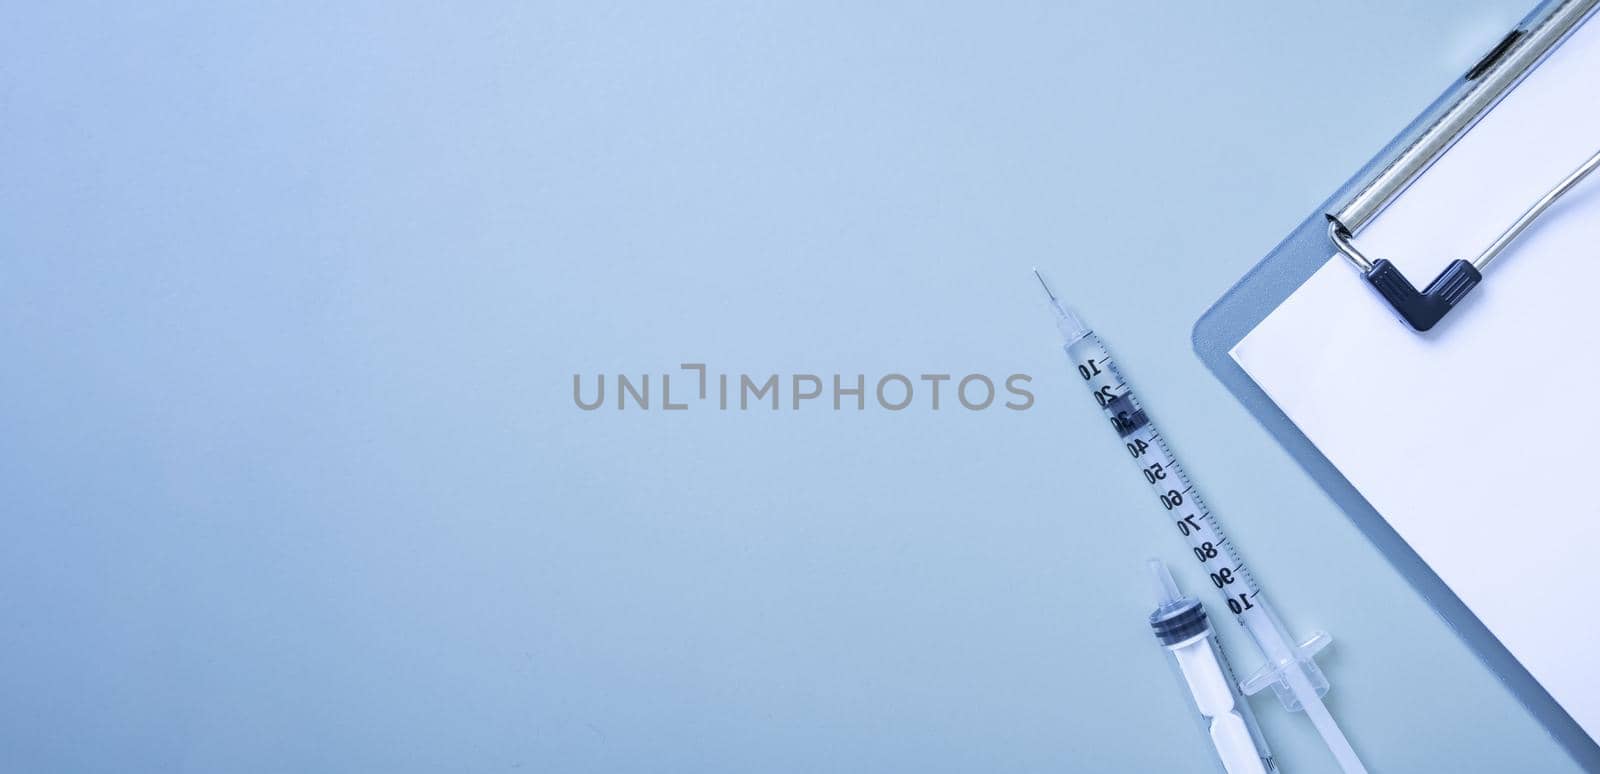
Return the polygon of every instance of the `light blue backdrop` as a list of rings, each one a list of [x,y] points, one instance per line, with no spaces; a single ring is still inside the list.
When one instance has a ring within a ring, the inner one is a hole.
[[[47,4],[4,11],[0,40],[0,756],[12,771],[1201,771],[1212,758],[1167,662],[1146,629],[1145,557],[1167,557],[1192,591],[1202,582],[1068,375],[1028,268],[1038,263],[1110,340],[1295,630],[1332,632],[1330,705],[1375,771],[1572,771],[1565,754],[1189,353],[1189,328],[1205,307],[1529,8],[1516,0],[1405,4],[968,4],[544,4],[465,8],[323,3],[226,10],[209,5]],[[830,411],[578,411],[571,399],[572,374],[662,373],[685,361],[728,373],[1029,372],[1038,402],[1029,411]],[[1288,772],[1332,769],[1308,724],[1263,698],[1254,704]],[[1249,669],[1257,657],[1227,629],[1236,662]]]

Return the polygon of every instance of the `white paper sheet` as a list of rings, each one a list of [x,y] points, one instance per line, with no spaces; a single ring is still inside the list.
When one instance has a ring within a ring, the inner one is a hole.
[[[1600,335],[1600,174],[1570,193],[1489,267],[1482,284],[1430,334],[1418,335],[1397,319],[1343,258],[1330,260],[1234,348],[1231,355],[1592,738],[1600,738],[1600,663],[1593,615],[1600,548]],[[1600,21],[1585,24],[1356,238],[1365,254],[1395,261],[1418,288],[1426,285],[1453,258],[1471,259],[1526,208],[1600,146]]]

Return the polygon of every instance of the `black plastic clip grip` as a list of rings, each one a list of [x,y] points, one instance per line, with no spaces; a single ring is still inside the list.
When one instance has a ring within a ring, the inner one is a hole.
[[[1411,327],[1420,332],[1429,330],[1481,281],[1482,275],[1469,261],[1459,259],[1452,261],[1440,275],[1421,291],[1416,290],[1399,269],[1386,259],[1379,259],[1364,275],[1365,279]]]
[[[1339,249],[1356,264],[1365,280],[1381,297],[1385,299],[1399,316],[1417,332],[1429,331],[1474,288],[1482,281],[1482,275],[1471,262],[1459,259],[1452,262],[1430,283],[1421,291],[1417,290],[1398,268],[1386,259],[1370,261],[1350,243],[1351,234],[1338,221],[1329,217],[1329,237]]]

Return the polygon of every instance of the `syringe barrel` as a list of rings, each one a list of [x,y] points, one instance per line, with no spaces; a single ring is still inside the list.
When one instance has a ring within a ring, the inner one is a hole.
[[[1100,338],[1092,332],[1063,346],[1073,370],[1100,408],[1121,442],[1124,450],[1148,486],[1153,500],[1159,503],[1177,531],[1189,544],[1192,556],[1201,565],[1211,585],[1223,596],[1228,611],[1239,617],[1253,609],[1259,589],[1249,571],[1140,402]]]

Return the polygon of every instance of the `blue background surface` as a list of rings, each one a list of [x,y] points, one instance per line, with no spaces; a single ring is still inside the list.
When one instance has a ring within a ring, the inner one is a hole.
[[[1170,6],[749,4],[414,7],[302,4],[260,9],[62,4],[5,10],[0,38],[0,758],[22,771],[1100,771],[1209,770],[1211,752],[1144,620],[1151,601],[1141,561],[1160,555],[1197,594],[1203,581],[1067,372],[1028,267],[1038,264],[1108,339],[1294,630],[1332,632],[1330,706],[1374,771],[1575,771],[1564,752],[1189,352],[1188,330],[1205,307],[1529,9],[1518,1],[1422,4]],[[578,411],[572,374],[665,373],[701,361],[715,373],[1031,373],[1037,401],[1030,411],[888,410]],[[1308,724],[1262,696],[1254,705],[1286,772],[1333,770]],[[1254,668],[1250,644],[1222,626],[1237,666]]]

